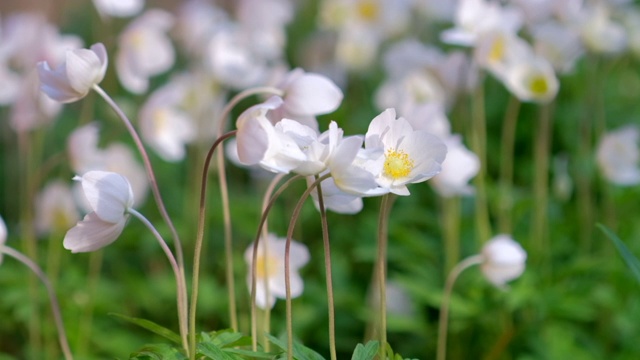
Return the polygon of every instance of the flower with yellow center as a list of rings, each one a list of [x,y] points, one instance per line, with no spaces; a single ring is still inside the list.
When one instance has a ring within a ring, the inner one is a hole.
[[[256,304],[262,308],[271,308],[275,305],[276,298],[286,298],[285,274],[284,267],[286,238],[280,238],[273,234],[269,234],[266,238],[262,237],[259,243],[256,264]],[[292,240],[290,248],[290,263],[291,297],[301,296],[304,286],[302,279],[298,273],[299,268],[305,265],[309,260],[309,253],[307,247],[303,244]],[[252,243],[246,250],[244,256],[248,266],[247,283],[250,290],[251,285],[253,250],[254,244]]]
[[[526,58],[522,58],[521,61],[510,66],[505,72],[503,76],[503,80],[507,88],[522,101],[541,103],[546,103],[555,98],[559,88],[559,83],[552,66],[546,59],[536,56]]]
[[[395,109],[387,109],[372,120],[365,138],[365,147],[367,151],[383,150],[377,165],[373,164],[367,167],[369,171],[373,172],[377,183],[380,187],[398,195],[410,195],[406,185],[410,183],[418,183],[429,179],[439,172],[447,151],[443,142],[437,137],[422,130],[414,130],[410,123],[403,118],[396,118]]]

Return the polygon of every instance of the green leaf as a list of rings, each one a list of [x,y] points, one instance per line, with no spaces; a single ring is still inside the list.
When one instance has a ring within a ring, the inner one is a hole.
[[[372,360],[377,354],[379,346],[377,341],[369,341],[366,345],[358,344],[355,349],[351,360]]]
[[[167,339],[177,344],[181,344],[182,342],[180,336],[170,330],[151,321],[144,319],[139,318],[135,318],[120,314],[114,313],[109,313],[110,316],[115,317],[128,322],[136,325],[150,331]]]
[[[215,345],[211,343],[199,343],[198,346],[198,352],[202,355],[206,356],[211,359],[218,360],[241,360],[242,358],[233,354],[229,354],[224,351]]]
[[[640,283],[640,262],[637,257],[633,255],[623,241],[618,238],[615,234],[602,224],[596,224],[614,244],[620,253],[627,265],[631,270],[637,281]]]
[[[266,359],[273,359],[274,355],[270,353],[261,352],[257,352],[250,350],[238,349],[234,348],[230,348],[228,349],[224,349],[225,352],[230,353],[236,354],[251,358]]]
[[[295,359],[300,360],[327,360],[316,352],[294,341],[293,348],[293,355]],[[271,342],[282,350],[286,352],[287,348],[287,343],[269,334],[265,336],[267,336]]]
[[[138,351],[131,354],[130,356],[130,360],[184,360],[189,359],[184,355],[177,349],[167,344],[152,344],[144,347]]]

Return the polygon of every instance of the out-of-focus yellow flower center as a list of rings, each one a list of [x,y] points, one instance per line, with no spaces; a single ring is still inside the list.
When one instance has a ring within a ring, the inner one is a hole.
[[[535,75],[537,76],[532,77],[530,81],[529,86],[531,92],[537,95],[542,95],[546,94],[549,90],[549,85],[546,78],[544,76],[540,75]]]
[[[405,152],[401,151],[392,150],[388,150],[386,153],[383,169],[385,175],[393,179],[397,179],[405,177],[409,175],[414,166],[414,162]]]
[[[493,41],[489,54],[489,61],[492,62],[497,62],[503,59],[505,53],[506,43],[506,42],[503,36],[499,36]]]
[[[257,278],[268,278],[273,276],[277,270],[279,262],[275,257],[269,256],[259,255],[256,262],[256,272]]]
[[[56,209],[53,211],[52,224],[51,223],[52,229],[55,233],[66,231],[73,222],[65,211],[61,209]]]
[[[377,20],[380,12],[379,6],[376,1],[368,0],[364,0],[359,2],[357,8],[358,12],[362,18],[368,21],[373,21]]]

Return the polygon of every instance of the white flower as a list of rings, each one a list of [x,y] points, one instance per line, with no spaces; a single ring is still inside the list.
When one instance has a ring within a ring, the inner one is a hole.
[[[119,79],[126,89],[137,94],[143,93],[148,90],[149,78],[166,71],[173,66],[175,59],[175,53],[172,43],[166,33],[173,24],[173,16],[168,12],[157,9],[153,9],[146,12],[131,23],[121,34],[119,40],[119,51],[116,57],[116,67]]]
[[[139,117],[142,138],[166,161],[178,161],[183,159],[185,155],[185,145],[195,139],[197,135],[197,130],[192,118],[179,107],[180,102],[184,96],[185,87],[177,87],[170,83],[155,91],[150,97],[141,109]]]
[[[286,238],[279,238],[273,234],[269,234],[266,238],[261,238],[258,246],[258,250],[256,266],[256,304],[262,308],[271,308],[275,305],[276,298],[286,298],[285,275],[285,254]],[[299,296],[303,293],[304,283],[297,271],[309,261],[310,256],[307,248],[304,244],[292,241],[290,247],[290,284],[291,296],[294,298]],[[251,289],[252,260],[254,244],[251,244],[245,252],[244,256],[249,268],[247,279],[248,285]]]
[[[439,172],[447,151],[446,147],[439,138],[424,131],[414,130],[408,121],[403,118],[396,119],[395,109],[387,109],[375,118],[370,123],[365,139],[365,148],[369,150],[383,148],[384,156],[380,158],[379,162],[382,166],[382,171],[375,173],[377,183],[382,187],[393,193],[400,195],[410,195],[406,185],[410,183],[418,183],[429,179]]]
[[[468,183],[478,172],[480,168],[480,164],[478,156],[465,147],[459,135],[453,135],[445,138],[444,142],[447,147],[447,154],[446,158],[442,164],[442,169],[440,173],[433,177],[431,184],[439,194],[443,196],[464,195],[472,194],[474,190]]]
[[[69,230],[65,236],[63,246],[74,253],[94,251],[106,246],[115,241],[122,231],[129,216],[128,211],[133,204],[133,195],[130,184],[126,178],[116,173],[100,171],[89,171],[81,177],[77,176],[73,179],[81,182],[85,196],[90,206],[93,211],[85,216],[83,220],[77,223],[75,227]]]
[[[108,60],[106,50],[103,44],[98,43],[87,49],[67,50],[65,62],[59,66],[54,70],[51,69],[46,61],[39,62],[37,66],[41,84],[41,90],[54,100],[65,103],[78,100],[86,95],[94,85],[98,84],[104,77],[106,71]]]
[[[283,106],[289,114],[314,116],[332,112],[337,109],[341,102],[343,97],[342,91],[328,78],[322,75],[313,73],[308,73],[301,69],[297,68],[288,73],[278,88],[283,90]]]
[[[517,278],[524,272],[527,255],[524,249],[508,235],[502,234],[496,236],[487,242],[484,246],[481,254],[482,258],[481,269],[485,277],[495,286],[502,287],[509,281]]]
[[[125,17],[133,16],[137,14],[143,9],[144,5],[144,0],[93,0],[94,5],[100,14],[102,16]]]
[[[539,57],[534,57],[511,66],[505,71],[503,81],[506,87],[517,97],[522,101],[542,103],[546,103],[552,100],[556,95],[559,89],[559,82],[551,65],[546,59]]]
[[[626,186],[640,184],[640,151],[638,141],[640,133],[636,126],[630,125],[605,134],[601,140],[597,150],[596,159],[601,171],[606,179],[615,184]]]
[[[35,209],[36,211],[36,228],[39,234],[59,234],[64,230],[66,230],[78,221],[79,216],[76,207],[73,194],[69,186],[61,181],[57,180],[47,184],[37,196]]]
[[[444,31],[441,35],[441,40],[446,43],[467,46],[471,46],[475,44],[479,34],[489,31],[499,29],[512,33],[516,33],[522,25],[522,19],[520,13],[511,8],[503,7],[498,2],[481,0],[460,0],[455,15],[455,27]]]

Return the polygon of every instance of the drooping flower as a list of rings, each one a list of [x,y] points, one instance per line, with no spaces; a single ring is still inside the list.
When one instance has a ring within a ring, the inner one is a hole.
[[[127,27],[121,34],[119,40],[119,50],[116,56],[116,69],[121,83],[128,90],[137,94],[143,93],[148,90],[149,78],[164,72],[173,66],[175,59],[175,53],[172,43],[166,33],[173,24],[173,16],[168,12],[157,9],[147,11],[131,23]]]
[[[481,269],[485,277],[493,284],[498,287],[504,287],[507,282],[517,278],[524,272],[527,255],[524,249],[508,235],[502,234],[494,237],[485,244],[481,254],[482,258]]]
[[[414,130],[410,123],[403,118],[396,118],[395,109],[387,109],[373,119],[369,126],[365,139],[365,146],[366,150],[383,149],[384,154],[378,161],[383,167],[375,176],[378,185],[390,192],[400,195],[410,195],[406,184],[422,182],[429,179],[438,173],[445,158],[447,151],[446,147],[438,137],[421,130]]]
[[[93,44],[90,49],[67,50],[66,54],[66,58],[65,62],[52,71],[47,61],[37,63],[38,72],[41,84],[41,90],[54,100],[64,103],[76,101],[87,95],[91,88],[102,81],[106,72],[108,60],[106,50],[102,43]]]
[[[640,132],[636,126],[631,125],[609,132],[603,136],[598,147],[596,157],[597,162],[605,178],[614,184],[625,186],[640,184],[640,151],[638,142],[640,137]]]
[[[65,235],[63,246],[74,253],[95,251],[112,243],[121,233],[129,216],[128,211],[133,206],[133,194],[128,180],[123,176],[117,173],[101,171],[90,171],[81,176],[76,176],[73,180],[80,181],[87,201],[93,211],[88,214],[70,230]]]
[[[256,304],[262,308],[271,308],[275,305],[276,298],[286,299],[285,274],[285,254],[286,238],[280,238],[273,234],[269,234],[266,238],[261,238],[258,247],[258,251],[256,264],[253,264],[253,243],[248,247],[244,254],[245,260],[248,265],[249,271],[247,278],[249,288],[251,288],[251,281],[252,265],[255,265],[256,281]],[[303,281],[298,272],[309,260],[310,256],[307,247],[303,244],[292,240],[290,247],[290,284],[291,296],[294,298],[300,296],[303,291],[304,285]]]
[[[312,116],[324,114],[332,112],[337,109],[341,102],[343,97],[342,91],[328,78],[322,75],[313,73],[308,73],[301,69],[297,68],[288,73],[282,83],[278,86],[283,92],[283,106],[288,114],[307,116]]]

